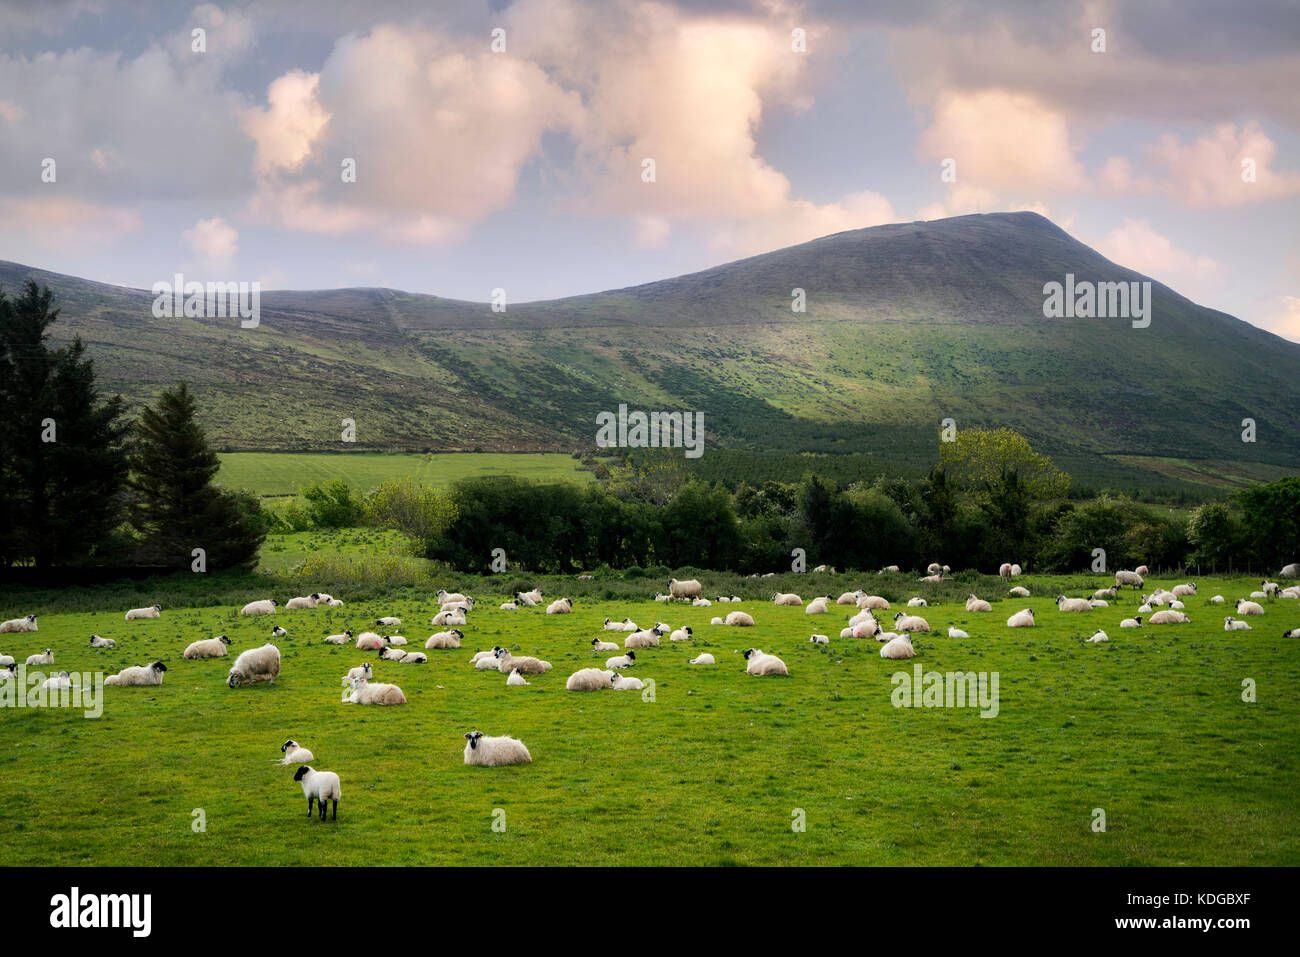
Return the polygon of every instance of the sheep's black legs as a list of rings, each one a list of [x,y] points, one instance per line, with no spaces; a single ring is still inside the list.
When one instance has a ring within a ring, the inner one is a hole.
[[[337,820],[337,806],[338,802],[337,798],[332,799],[332,813],[331,820]]]
[[[313,812],[313,804],[314,798],[309,796],[308,801],[308,814],[309,820],[312,816]]]
[[[318,800],[319,816],[322,822],[326,820],[327,807],[324,799],[322,798]]]

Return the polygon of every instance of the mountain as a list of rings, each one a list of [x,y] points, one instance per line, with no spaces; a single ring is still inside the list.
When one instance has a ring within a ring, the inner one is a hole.
[[[212,439],[224,449],[570,449],[594,446],[597,412],[619,408],[703,411],[709,446],[777,452],[873,453],[920,469],[935,458],[940,421],[1016,428],[1067,466],[1099,473],[1137,468],[1216,481],[1294,471],[1300,460],[1300,435],[1292,424],[1300,395],[1300,347],[1152,282],[1151,326],[1136,330],[1127,319],[1044,318],[1044,283],[1138,281],[1148,278],[1108,260],[1036,213],[965,216],[844,232],[677,278],[594,294],[510,306],[496,314],[485,304],[375,288],[262,293],[260,327],[243,330],[235,319],[154,319],[152,294],[0,262],[0,285],[12,292],[28,276],[54,288],[63,311],[55,333],[87,341],[105,388],[144,402],[169,383],[187,379],[198,394]],[[339,445],[342,418],[357,420],[357,445]],[[1256,420],[1257,442],[1241,442],[1244,418]],[[795,288],[806,291],[806,313],[790,309]]]

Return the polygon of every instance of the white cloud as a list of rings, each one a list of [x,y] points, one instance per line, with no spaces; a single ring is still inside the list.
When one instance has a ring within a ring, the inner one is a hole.
[[[202,265],[214,268],[229,266],[238,250],[238,232],[220,217],[197,221],[192,228],[184,231],[182,235],[198,257]]]
[[[1223,266],[1211,257],[1188,252],[1177,247],[1167,238],[1155,231],[1146,220],[1124,219],[1123,224],[1094,245],[1096,249],[1115,263],[1133,269],[1167,285],[1188,298],[1199,301],[1212,297],[1221,287],[1224,277]]]
[[[1279,336],[1293,341],[1300,342],[1300,296],[1282,295],[1276,301],[1276,310],[1273,317],[1260,323],[1261,327]]]
[[[1276,144],[1254,123],[1247,123],[1239,131],[1235,124],[1221,124],[1215,127],[1214,132],[1183,145],[1174,135],[1166,134],[1145,151],[1156,171],[1152,179],[1154,187],[1177,201],[1193,206],[1224,207],[1300,195],[1300,172],[1273,170],[1272,164],[1277,154]],[[1254,162],[1255,182],[1243,182],[1243,163],[1246,159]]]

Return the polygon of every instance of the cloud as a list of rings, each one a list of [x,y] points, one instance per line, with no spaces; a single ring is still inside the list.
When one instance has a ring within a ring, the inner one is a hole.
[[[224,267],[231,263],[238,250],[238,232],[219,217],[199,221],[191,228],[181,234],[198,257],[201,264],[211,267]]]
[[[1096,249],[1115,263],[1133,269],[1167,285],[1188,298],[1202,301],[1212,296],[1221,286],[1224,278],[1222,265],[1209,256],[1190,253],[1174,246],[1170,240],[1156,232],[1145,220],[1125,219],[1121,226],[1094,244]]]
[[[1277,309],[1275,315],[1270,319],[1264,321],[1261,326],[1275,334],[1293,341],[1300,342],[1300,296],[1282,295],[1276,301]]]
[[[53,196],[26,198],[8,198],[0,196],[0,257],[20,261],[30,261],[33,250],[47,255],[107,246],[120,241],[125,236],[140,231],[142,227],[141,217],[135,210],[122,206],[91,203],[69,196]]]
[[[308,157],[329,119],[329,115],[319,101],[319,75],[294,69],[270,83],[267,96],[268,108],[254,107],[243,113],[242,127],[256,145],[255,168],[260,174],[298,170]]]
[[[1276,144],[1254,123],[1247,123],[1239,131],[1235,124],[1219,124],[1212,133],[1185,145],[1172,135],[1166,134],[1144,152],[1156,171],[1146,185],[1190,206],[1203,207],[1223,207],[1290,197],[1300,194],[1300,172],[1273,170],[1272,165],[1277,153]],[[1244,180],[1243,164],[1249,161],[1253,166],[1254,182]]]

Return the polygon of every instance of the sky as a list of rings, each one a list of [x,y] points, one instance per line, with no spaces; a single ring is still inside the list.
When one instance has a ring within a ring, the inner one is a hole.
[[[512,303],[609,289],[675,276],[844,230],[977,212],[1036,210],[1115,261],[1145,273],[1193,299],[1300,342],[1300,3],[1287,1],[959,2],[941,0],[689,2],[534,0],[453,3],[292,0],[197,5],[97,0],[0,1],[0,259],[143,289],[182,272],[187,280],[260,281],[263,290],[379,286],[486,302],[500,288]]]

